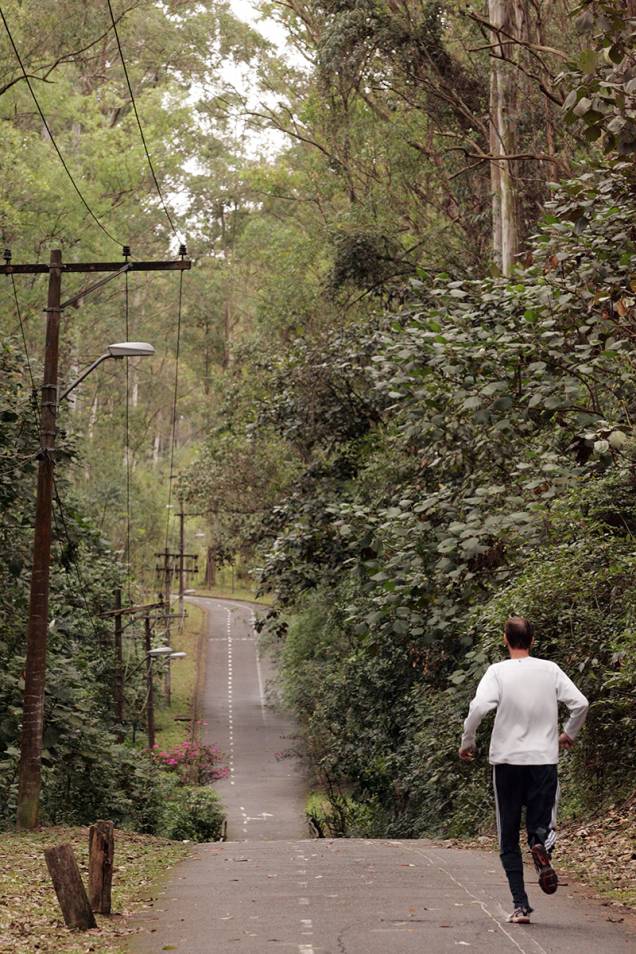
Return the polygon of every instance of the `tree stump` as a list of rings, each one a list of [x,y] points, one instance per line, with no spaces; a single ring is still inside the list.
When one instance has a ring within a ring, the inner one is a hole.
[[[64,919],[66,927],[84,930],[88,930],[97,926],[72,848],[68,843],[44,850],[45,859]]]
[[[105,915],[111,915],[111,897],[114,851],[114,827],[112,821],[99,820],[89,827],[89,900],[93,911]]]

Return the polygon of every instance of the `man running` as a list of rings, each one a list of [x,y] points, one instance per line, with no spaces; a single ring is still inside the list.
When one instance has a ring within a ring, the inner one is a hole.
[[[530,657],[533,640],[533,627],[524,617],[512,616],[505,624],[504,639],[510,658],[489,667],[480,682],[465,721],[459,756],[464,762],[474,759],[476,731],[484,716],[493,709],[497,709],[490,745],[489,760],[492,765],[501,860],[511,889],[514,909],[507,921],[528,924],[532,910],[525,889],[519,838],[522,807],[526,807],[526,826],[529,846],[539,875],[539,885],[546,894],[557,891],[558,879],[550,861],[556,838],[556,811],[559,794],[557,772],[559,747],[570,749],[587,716],[588,701],[561,669],[551,661]],[[570,716],[559,737],[558,729],[558,702],[567,705]]]

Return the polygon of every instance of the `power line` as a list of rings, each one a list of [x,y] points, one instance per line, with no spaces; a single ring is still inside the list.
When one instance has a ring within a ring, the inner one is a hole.
[[[129,601],[132,602],[131,589],[131,474],[130,451],[130,432],[129,428],[130,402],[129,359],[126,357],[126,398],[125,421],[125,444],[126,466],[126,560],[128,567],[128,593]],[[129,298],[128,271],[124,275],[125,285],[124,293],[125,299],[125,340],[130,341],[129,326]]]
[[[150,155],[137,107],[124,56],[111,3],[111,0],[107,0],[108,7],[125,78],[129,93],[132,106],[139,130],[142,143],[154,183],[165,214],[169,222],[174,235],[181,241],[181,237],[177,231],[163,196],[154,168]]]
[[[16,312],[18,317],[21,333],[24,351],[32,387],[32,400],[34,400],[37,392],[28,349],[24,325],[16,287],[14,275],[10,274]],[[38,425],[39,423],[39,409],[38,412]]]
[[[175,374],[172,419],[170,463],[169,474],[169,483],[165,540],[165,550],[168,551],[169,535],[170,513],[172,501],[172,486],[174,478],[174,458],[176,431],[179,371],[180,347],[182,312],[182,302],[183,274],[181,271],[179,280],[177,334],[175,366]]]
[[[35,105],[53,146],[79,198],[90,216],[107,237],[117,245],[121,247],[121,244],[102,223],[89,205],[71,173],[63,156],[56,142],[36,95],[17,48],[4,13],[0,7],[0,16],[2,20],[10,42]]]

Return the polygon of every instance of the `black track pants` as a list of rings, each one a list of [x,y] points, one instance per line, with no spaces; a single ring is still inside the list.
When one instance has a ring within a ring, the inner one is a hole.
[[[551,852],[555,841],[556,811],[558,796],[557,765],[528,765],[498,764],[493,767],[493,781],[495,796],[501,860],[508,879],[515,906],[528,904],[524,883],[522,858],[519,843],[522,808],[526,807],[526,825],[529,847],[540,841]]]

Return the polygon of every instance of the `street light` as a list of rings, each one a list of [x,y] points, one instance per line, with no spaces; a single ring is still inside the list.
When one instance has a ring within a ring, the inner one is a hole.
[[[47,314],[47,332],[40,418],[40,435],[33,556],[27,634],[17,813],[17,827],[29,831],[37,826],[41,786],[48,622],[52,510],[54,482],[55,448],[58,404],[105,359],[152,355],[153,346],[143,342],[126,342],[113,344],[71,385],[60,395],[57,388],[60,310],[71,302],[60,303],[61,272],[61,253],[53,252],[51,260]]]
[[[125,357],[144,357],[153,355],[156,352],[153,346],[145,342],[123,342],[113,344],[108,347],[106,352],[99,357],[81,374],[79,378],[64,390],[58,397],[58,403],[65,399],[84,379],[104,361],[111,358],[117,359],[121,359]]]
[[[172,660],[186,658],[187,653],[183,651],[171,651],[165,654],[166,658],[165,680],[164,685],[166,702],[169,707],[171,704],[171,664]]]

